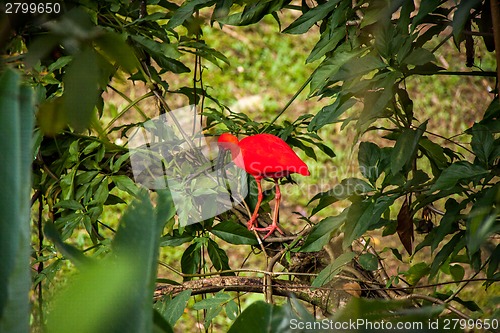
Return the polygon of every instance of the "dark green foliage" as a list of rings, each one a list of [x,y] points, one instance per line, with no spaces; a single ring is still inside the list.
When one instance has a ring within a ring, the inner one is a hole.
[[[42,286],[50,285],[68,260],[79,270],[51,300],[49,317],[43,318],[44,309],[33,316],[36,328],[52,332],[171,332],[195,293],[188,289],[164,298],[152,306],[160,246],[182,249],[178,266],[184,284],[214,274],[236,277],[231,268],[237,266],[226,245],[261,251],[268,243],[260,244],[253,233],[239,222],[240,216],[231,212],[188,226],[176,224],[176,208],[169,188],[148,193],[133,181],[129,149],[111,140],[128,140],[130,131],[144,126],[149,118],[138,103],[151,97],[158,115],[169,111],[171,97],[179,96],[200,107],[208,136],[228,131],[242,136],[265,132],[275,134],[311,159],[334,158],[337,152],[319,136],[334,123],[341,123],[341,129],[354,131],[359,175],[342,178],[335,186],[309,198],[309,216],[300,216],[310,230],[290,241],[281,241],[280,263],[290,262],[293,255],[319,254],[342,231],[344,251],[306,281],[316,290],[329,286],[353,259],[364,271],[376,273],[383,260],[368,250],[369,242],[356,242],[374,230],[389,238],[397,232],[404,246],[415,257],[429,249],[428,260],[416,262],[406,271],[398,270],[383,283],[389,287],[400,279],[412,286],[426,282],[461,281],[482,272],[487,289],[500,279],[499,212],[500,105],[497,90],[493,90],[490,106],[460,135],[462,142],[432,132],[434,119],[427,119],[414,105],[416,97],[408,87],[417,76],[451,75],[438,60],[438,51],[449,36],[459,51],[475,27],[485,36],[474,45],[492,51],[488,0],[427,1],[330,0],[298,5],[286,0],[257,1],[191,0],[178,4],[167,1],[82,1],[61,2],[62,13],[36,16],[37,20],[16,17],[1,35],[11,37],[4,47],[0,69],[1,198],[0,247],[3,262],[0,271],[0,331],[27,332],[30,318],[28,307],[29,277],[29,167],[32,163],[32,196],[40,207],[32,235],[33,285],[38,294],[37,304],[43,308]],[[272,122],[264,122],[228,109],[208,83],[202,81],[203,59],[221,69],[231,66],[231,59],[204,40],[205,26],[245,26],[261,22],[270,14],[280,24],[281,13],[301,10],[282,32],[293,35],[305,34],[318,40],[305,61],[317,65],[309,79]],[[224,313],[233,323],[229,332],[286,332],[291,319],[314,323],[314,317],[292,296],[289,307],[253,301],[243,312],[230,292],[221,290],[195,303],[192,309],[204,312],[203,325],[208,330],[217,316]],[[334,321],[357,319],[395,321],[436,321],[448,305],[458,303],[471,313],[481,310],[475,302],[458,295],[461,289],[457,293],[434,290],[420,298],[437,304],[374,300],[355,298],[333,316]],[[308,97],[330,101],[319,110],[298,116],[292,121],[276,121],[308,85]],[[105,92],[113,90],[130,103],[114,115],[104,114]],[[148,92],[133,101],[114,84],[121,81],[145,84]],[[108,225],[105,214],[128,203],[118,227]],[[315,217],[341,201],[342,212],[313,223]],[[172,87],[188,72],[195,86]],[[399,261],[408,260],[397,247],[383,249]],[[85,249],[75,240],[84,233],[93,246]],[[462,75],[493,76],[487,70],[458,73]],[[262,213],[268,211],[273,192],[265,195]],[[132,109],[140,118],[131,121],[123,114]],[[252,191],[246,201],[251,210],[257,199]],[[33,113],[37,121],[33,138]],[[182,170],[188,165],[168,166]],[[415,238],[413,231],[427,234]],[[352,248],[353,244],[363,244],[362,249]],[[162,279],[173,286],[180,283]]]

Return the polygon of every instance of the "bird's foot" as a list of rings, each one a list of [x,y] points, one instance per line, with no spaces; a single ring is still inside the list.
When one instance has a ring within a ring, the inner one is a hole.
[[[248,221],[247,226],[248,230],[250,230],[250,231],[254,229],[255,228],[257,224],[256,217],[254,218],[252,218]]]
[[[261,239],[265,239],[268,237],[276,230],[281,234],[284,235],[283,231],[281,230],[277,224],[272,224],[267,227],[262,228],[254,227],[253,226],[253,230],[260,231],[268,231],[268,233]]]

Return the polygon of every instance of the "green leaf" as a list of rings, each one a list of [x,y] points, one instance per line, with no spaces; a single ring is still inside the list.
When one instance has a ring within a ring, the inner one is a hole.
[[[398,138],[392,152],[391,161],[391,173],[394,175],[398,173],[406,165],[410,164],[415,157],[419,141],[425,130],[426,129],[427,121],[419,125],[418,129],[414,130],[406,127]]]
[[[64,109],[63,108],[63,97],[57,97],[50,100],[47,100],[41,103],[37,114],[38,122],[40,128],[45,135],[50,136],[54,136],[63,130],[67,124],[68,119]]]
[[[160,53],[151,53],[151,57],[152,57],[162,69],[161,74],[167,71],[171,71],[173,73],[178,74],[191,72],[189,68],[181,62],[175,59],[167,57]],[[156,70],[150,70],[154,67],[149,67],[149,68],[155,81],[161,84],[163,84],[162,80],[156,72]],[[168,84],[165,86],[168,87]]]
[[[367,193],[372,191],[375,189],[369,184],[363,180],[358,178],[350,177],[351,178],[346,178],[342,180],[340,184],[336,185],[334,189],[338,198],[342,199],[350,197],[354,195],[359,195]]]
[[[0,319],[0,332],[29,332],[30,308],[28,295],[31,287],[30,258],[30,188],[31,177],[33,118],[34,112],[31,88],[21,86],[20,73],[9,68],[4,68],[0,75],[0,184],[4,190],[0,192],[0,250],[2,256],[2,264],[0,268]]]
[[[182,6],[175,10],[173,15],[167,24],[166,29],[172,29],[180,25],[184,24],[185,21],[191,17],[196,10],[201,8],[211,6],[216,2],[213,0],[191,0],[183,3]]]
[[[393,90],[395,81],[399,76],[400,74],[396,72],[392,72],[377,82],[374,88],[374,90],[365,94],[364,102],[364,106],[356,126],[359,132],[363,132],[374,121],[382,115],[390,101],[394,98],[394,94]]]
[[[217,271],[228,270],[230,270],[229,264],[229,260],[225,251],[224,250],[220,248],[216,242],[209,238],[208,240],[208,244],[207,249],[209,257],[214,267]],[[226,275],[234,275],[234,273],[230,274],[223,274]]]
[[[322,220],[315,225],[312,229],[301,247],[299,251],[302,252],[314,252],[319,251],[330,241],[332,232],[336,231],[344,222],[346,218],[347,214],[347,210],[344,210],[342,213],[336,216],[330,216]]]
[[[497,244],[497,245],[494,251],[493,250],[490,256],[490,260],[487,271],[487,276],[489,279],[493,278],[500,264],[500,244]]]
[[[104,178],[101,183],[98,187],[94,194],[93,198],[94,200],[93,204],[96,204],[103,205],[106,201],[109,195],[108,183],[107,178]]]
[[[480,166],[471,164],[470,162],[464,161],[460,161],[451,165],[441,173],[441,174],[434,184],[431,186],[430,191],[432,192],[438,190],[447,190],[452,188],[458,183],[462,181],[469,181],[473,178],[484,175],[488,174],[488,170],[487,170]]]
[[[380,221],[381,216],[393,203],[397,196],[398,195],[387,195],[385,196],[381,196],[375,199],[373,198],[368,198],[364,200],[354,201],[350,207],[347,217],[348,223],[345,224],[345,235],[343,243],[343,247],[346,248],[356,239],[360,237],[374,225]]]
[[[436,249],[441,241],[448,235],[457,231],[459,227],[457,223],[462,217],[460,214],[466,203],[458,203],[454,198],[449,198],[445,204],[445,215],[441,219],[440,223],[437,227],[433,229],[429,235],[432,240],[431,247],[432,252]]]
[[[122,204],[126,204],[126,201],[125,201],[119,197],[112,194],[109,194],[109,195],[106,200],[104,204],[105,205],[111,205]]]
[[[378,269],[378,258],[374,255],[370,253],[363,253],[363,254],[359,256],[358,260],[360,265],[366,270],[370,271],[374,271]]]
[[[378,57],[370,54],[363,57],[357,58],[359,57],[351,58],[349,61],[342,65],[337,73],[331,77],[331,81],[344,81],[359,77],[369,73],[375,70],[385,68],[387,65]]]
[[[308,130],[312,131],[316,131],[328,124],[333,123],[346,111],[356,104],[357,100],[351,97],[344,95],[339,95],[336,99],[334,103],[326,106],[321,109],[314,117],[311,122],[308,126]]]
[[[93,261],[89,258],[85,256],[82,252],[70,244],[64,243],[59,233],[53,223],[46,223],[44,229],[44,234],[48,239],[52,241],[59,251],[77,267],[80,268],[85,268],[89,266]]]
[[[460,45],[461,37],[462,33],[466,23],[470,16],[470,10],[480,5],[482,1],[480,0],[468,0],[466,1],[460,1],[455,12],[454,12],[452,24],[453,30],[453,38],[456,46]]]
[[[84,210],[84,209],[83,205],[79,202],[75,200],[71,199],[67,200],[62,200],[56,203],[53,207],[55,208],[59,208],[75,210]]]
[[[258,241],[253,233],[243,226],[237,223],[229,221],[224,221],[214,226],[210,231],[212,233],[218,237],[229,243],[239,245],[244,245],[242,244],[251,245],[258,245]]]
[[[340,200],[340,199],[335,193],[335,189],[334,189],[327,191],[316,194],[309,202],[308,205],[312,202],[319,199],[318,203],[313,209],[310,216],[314,215],[323,209]]]
[[[324,88],[330,78],[337,73],[340,67],[350,59],[359,55],[362,54],[363,50],[355,49],[354,50],[346,47],[339,47],[335,52],[333,56],[326,59],[318,66],[311,76],[310,91],[309,96],[312,96],[315,92],[320,91]]]
[[[48,72],[51,73],[64,67],[70,63],[72,61],[73,57],[71,56],[62,56],[48,66]]]
[[[334,279],[336,275],[342,271],[342,267],[349,263],[357,255],[353,252],[347,252],[342,254],[338,257],[330,264],[323,269],[311,283],[311,287],[321,287]]]
[[[449,258],[449,257],[454,250],[456,246],[464,236],[464,232],[460,232],[455,234],[449,242],[443,246],[443,247],[437,254],[434,258],[432,262],[429,274],[429,278],[432,279],[437,273],[439,269]]]
[[[412,23],[411,31],[415,30],[415,28],[428,14],[432,12],[440,5],[442,1],[440,0],[426,0],[421,3],[417,15],[413,18]]]
[[[183,235],[180,234],[178,229],[174,229],[176,230],[173,230],[172,235],[167,234],[167,235],[162,236],[160,240],[160,246],[167,246],[176,247],[187,242],[193,241],[194,237],[194,236],[185,232],[181,234]]]
[[[158,196],[156,208],[156,215],[158,220],[157,223],[164,225],[168,222],[175,216],[176,212],[175,205],[172,196],[171,192],[167,189],[157,189]]]
[[[287,27],[283,31],[283,33],[296,34],[302,34],[306,32],[317,22],[323,19],[333,11],[340,0],[330,0],[306,12]]]
[[[139,189],[137,185],[128,177],[124,175],[114,175],[116,176],[111,176],[111,179],[120,190],[125,191],[132,195],[136,195]]]
[[[232,296],[222,291],[218,291],[213,297],[207,298],[195,303],[193,306],[193,309],[198,310],[208,309],[212,307],[216,307],[226,303],[227,302],[232,299]]]
[[[88,127],[93,114],[99,96],[98,85],[100,78],[100,74],[96,52],[89,48],[85,48],[75,55],[73,60],[67,67],[63,80],[64,87],[63,102],[63,108],[69,123],[72,126],[78,131],[82,131]]]
[[[405,277],[405,278],[410,285],[414,285],[418,283],[419,280],[430,272],[430,268],[428,264],[424,262],[421,262],[414,265],[412,265],[408,271],[403,273]]]
[[[163,317],[156,309],[153,309],[153,323],[154,327],[153,328],[153,332],[158,333],[174,333],[172,327]]]
[[[461,281],[464,277],[465,273],[465,269],[460,265],[451,265],[450,268],[450,273],[454,281]]]
[[[409,55],[402,60],[402,63],[417,66],[424,65],[430,62],[432,62],[436,60],[436,59],[433,53],[428,50],[421,48],[417,48],[412,51]]]
[[[227,17],[219,20],[219,22],[223,24],[232,25],[243,26],[253,24],[259,22],[265,16],[271,13],[275,19],[276,17],[275,12],[283,8],[283,6],[289,2],[289,0],[278,0],[276,1],[265,1],[249,2],[244,8],[242,12],[237,13],[230,15]]]
[[[138,193],[137,198],[129,206],[122,217],[119,226],[112,243],[112,251],[117,258],[124,257],[133,268],[134,276],[127,279],[127,299],[126,303],[130,310],[123,313],[123,324],[126,328],[123,332],[151,332],[153,313],[152,308],[149,304],[154,294],[158,261],[160,233],[164,225],[161,219],[157,217],[147,191],[143,190]]]
[[[172,299],[165,297],[160,303],[157,308],[160,313],[169,324],[173,327],[178,320],[184,312],[192,292],[190,289],[181,292],[175,297]]]
[[[374,185],[382,172],[379,168],[379,161],[381,157],[381,152],[379,147],[375,144],[371,142],[361,142],[359,146],[358,157],[358,161],[360,169],[361,174],[366,178]]]
[[[494,140],[493,133],[486,126],[479,124],[475,124],[472,128],[471,132],[472,132],[471,148],[477,157],[484,167],[488,168],[490,161],[490,157],[494,150]]]
[[[433,172],[434,176],[439,176],[442,170],[448,166],[448,160],[444,153],[443,147],[433,142],[426,137],[422,137],[419,142],[419,148],[429,161],[431,165]]]
[[[195,274],[201,261],[201,255],[200,251],[201,243],[193,243],[185,250],[181,258],[181,269],[184,274]],[[191,279],[191,277],[184,277],[185,282],[186,281]]]
[[[500,191],[500,184],[497,183],[492,187],[482,191],[478,196],[478,198],[467,217],[466,226],[466,233],[468,253],[471,258],[487,240],[489,236],[500,231],[500,224],[498,220],[499,210],[497,204]]]
[[[162,55],[167,58],[177,59],[183,54],[178,50],[177,45],[158,41],[138,35],[131,35],[131,39],[142,46],[146,50],[153,54],[158,54]]]
[[[115,33],[108,32],[97,37],[99,38],[94,39],[94,43],[110,58],[116,62],[119,65],[127,72],[131,74],[138,68],[139,62],[132,49],[126,42],[126,36],[121,36]],[[132,39],[139,36],[136,35],[131,35]]]
[[[429,318],[436,318],[445,309],[444,305],[436,305],[417,307],[405,300],[397,300],[371,299],[362,297],[360,298],[352,298],[346,305],[330,319],[334,322],[347,322],[351,321],[356,322],[356,320],[361,319],[365,322],[379,323],[383,320],[387,325],[392,324],[391,327],[405,323],[412,323],[419,322],[423,323],[424,331],[428,332],[425,328]],[[385,331],[407,331],[405,330],[386,330]],[[361,330],[373,332],[375,330]]]
[[[230,301],[226,303],[225,310],[227,316],[230,320],[234,320],[237,318],[239,310],[238,311],[238,306],[235,301],[231,299]]]
[[[152,293],[142,294],[142,290],[134,288],[133,281],[141,281],[140,271],[135,267],[136,262],[124,256],[104,260],[88,267],[76,275],[71,276],[63,289],[55,295],[51,303],[51,310],[47,316],[46,332],[55,333],[65,333],[69,332],[80,333],[90,332],[99,333],[113,333],[150,332],[149,325],[139,325],[145,323],[152,323],[153,314],[151,305],[146,306],[147,302],[138,302],[137,294],[151,299]],[[146,330],[137,329],[138,325]],[[152,311],[146,311],[147,307]]]
[[[323,57],[326,53],[331,51],[336,48],[339,42],[344,38],[345,38],[346,32],[344,27],[338,27],[332,31],[329,29],[322,33],[320,38],[317,44],[316,44],[306,60],[306,63],[311,63]]]
[[[228,333],[284,333],[290,331],[289,324],[291,317],[290,311],[287,311],[285,307],[268,304],[263,301],[256,301],[251,304],[241,313],[230,328]]]

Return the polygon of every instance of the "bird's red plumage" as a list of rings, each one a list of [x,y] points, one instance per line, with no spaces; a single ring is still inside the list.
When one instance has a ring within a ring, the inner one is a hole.
[[[219,139],[219,145],[231,150],[233,159],[236,165],[255,177],[266,178],[279,178],[287,176],[292,173],[296,173],[307,176],[310,174],[307,166],[286,143],[279,137],[269,134],[259,134],[246,137],[238,142],[233,135],[225,133]]]
[[[263,238],[265,239],[276,230],[283,234],[278,225],[278,214],[281,197],[281,193],[279,187],[278,179],[289,175],[292,173],[297,173],[307,176],[310,174],[307,166],[283,140],[276,136],[269,134],[259,134],[247,137],[240,141],[233,135],[229,133],[224,133],[219,137],[218,142],[219,147],[223,150],[230,150],[234,163],[255,178],[258,189],[258,199],[254,211],[249,220],[247,225],[249,230],[269,231]],[[272,224],[264,228],[259,228],[257,221],[259,208],[263,199],[263,195],[261,183],[262,178],[273,178],[275,182],[275,208],[273,216]]]

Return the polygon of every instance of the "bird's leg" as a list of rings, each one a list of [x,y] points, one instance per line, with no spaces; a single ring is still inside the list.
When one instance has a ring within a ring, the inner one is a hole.
[[[258,216],[258,213],[263,197],[261,182],[261,178],[255,178],[257,184],[258,190],[258,199],[253,213],[250,219],[247,224],[248,230],[252,230],[257,224],[256,220]]]
[[[263,228],[254,228],[254,230],[261,231],[268,231],[268,233],[262,238],[264,239],[268,237],[276,230],[278,230],[282,235],[284,234],[278,225],[279,208],[281,199],[281,193],[279,187],[278,181],[279,180],[275,179],[275,209],[273,213],[273,220],[271,225],[267,227]]]

